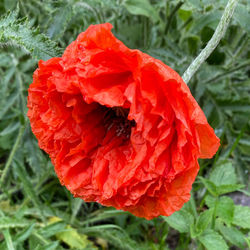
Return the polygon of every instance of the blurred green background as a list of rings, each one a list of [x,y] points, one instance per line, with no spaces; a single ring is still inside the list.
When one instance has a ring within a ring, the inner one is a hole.
[[[192,191],[192,198],[181,210],[168,217],[160,217],[149,221],[115,209],[103,207],[95,203],[87,203],[71,195],[66,189],[60,185],[48,156],[38,148],[37,142],[32,134],[26,115],[26,99],[28,86],[32,81],[32,75],[37,66],[38,60],[61,55],[66,46],[91,24],[110,22],[114,25],[113,33],[129,47],[139,49],[161,60],[182,75],[188,66],[205,46],[211,37],[228,2],[224,0],[82,0],[0,0],[0,231],[0,249],[29,249],[33,250],[72,249],[141,249],[145,250],[190,249],[250,249],[250,197],[249,182],[250,160],[250,58],[249,41],[250,27],[250,0],[240,0],[225,36],[215,50],[190,81],[189,86],[195,98],[202,108],[209,122],[221,140],[221,147],[213,159],[200,161],[200,170]]]

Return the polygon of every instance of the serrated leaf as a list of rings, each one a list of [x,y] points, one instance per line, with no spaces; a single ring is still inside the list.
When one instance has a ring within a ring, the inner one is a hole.
[[[234,168],[233,168],[231,160],[226,162],[224,162],[215,167],[210,174],[209,179],[211,181],[217,186],[224,185],[229,185],[236,184],[237,180],[237,179]]]
[[[215,231],[211,230],[207,230],[205,233],[198,238],[200,242],[204,245],[207,250],[227,250],[228,248],[228,247],[226,243],[221,235]]]
[[[160,18],[157,12],[153,6],[152,6],[148,0],[126,0],[124,4],[124,5],[128,11],[132,14],[137,15],[142,15],[146,16],[151,19],[155,22],[156,22],[161,19]]]
[[[205,198],[205,203],[209,208],[213,208],[214,207],[216,202],[216,198],[210,195],[207,195]]]
[[[199,178],[210,193],[214,196],[216,196],[232,192],[240,189],[245,186],[241,184],[236,184],[237,178],[236,180],[236,175],[233,167],[231,163],[229,162],[224,162],[220,164],[211,172],[209,179],[206,179],[202,177],[199,177]]]
[[[230,242],[232,244],[242,249],[244,249],[246,243],[245,240],[245,235],[235,227],[227,227],[220,223],[219,228],[220,233],[224,236],[224,238]]]
[[[195,230],[197,233],[201,233],[205,230],[206,230],[212,219],[213,215],[213,209],[209,209],[201,213],[197,219],[196,226],[195,225]]]
[[[27,51],[32,54],[34,58],[46,60],[52,57],[59,56],[60,54],[60,50],[57,46],[55,42],[52,41],[42,33],[39,33],[38,29],[33,29],[29,21],[25,19],[17,19],[17,12],[11,12],[7,15],[3,16],[0,20],[0,42],[4,43],[8,42],[12,42],[23,48]]]
[[[184,210],[180,210],[172,214],[171,216],[167,217],[163,217],[166,222],[172,227],[178,231],[182,233],[187,232],[189,232],[191,224],[193,224],[194,219],[192,215]]]
[[[217,199],[216,198],[209,195],[207,195],[205,199],[205,201],[206,205],[210,208],[215,208],[216,206],[216,216],[217,216],[222,219],[225,223],[230,224],[232,223],[234,215],[234,202],[230,197],[224,196]]]
[[[237,191],[244,187],[246,185],[238,184],[234,184],[230,185],[223,185],[216,187],[216,191],[218,195],[220,195],[233,192],[236,191]]]
[[[9,14],[2,18],[0,24],[0,28],[1,26],[3,27],[8,26],[12,24],[17,19],[18,13],[19,10],[17,8],[17,11],[15,11],[9,12]]]
[[[228,224],[231,224],[233,220],[234,214],[234,204],[233,200],[229,197],[223,196],[225,197],[220,197],[220,200],[219,198],[216,210],[216,215],[222,219],[222,220]]]
[[[207,189],[212,195],[217,196],[218,194],[217,195],[216,185],[212,182],[209,180],[202,177],[198,177]]]
[[[250,229],[250,207],[244,206],[243,206],[237,205],[239,206],[235,206],[234,214],[233,223],[234,224],[243,228]]]

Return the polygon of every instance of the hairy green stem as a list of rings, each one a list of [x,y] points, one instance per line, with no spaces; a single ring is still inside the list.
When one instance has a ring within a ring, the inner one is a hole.
[[[214,50],[217,46],[224,35],[226,30],[228,26],[234,11],[237,4],[238,0],[229,0],[226,6],[225,10],[217,27],[212,37],[206,46],[196,58],[190,65],[184,73],[182,77],[184,81],[184,82],[188,83],[189,81],[199,68],[202,64],[209,56]]]
[[[25,126],[23,125],[22,124],[19,130],[19,132],[14,145],[9,156],[7,161],[5,167],[1,176],[0,182],[0,186],[2,186],[4,182],[4,180],[7,175],[8,171],[10,167],[15,154],[17,150],[21,139],[24,132]]]

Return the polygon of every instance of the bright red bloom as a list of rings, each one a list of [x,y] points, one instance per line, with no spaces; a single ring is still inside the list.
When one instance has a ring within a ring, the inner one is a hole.
[[[74,195],[88,201],[96,201],[106,206],[112,206],[132,213],[137,216],[149,219],[161,215],[168,216],[179,209],[189,200],[191,187],[199,169],[197,158],[212,158],[219,146],[219,140],[208,123],[204,114],[191,94],[189,89],[177,73],[160,61],[140,51],[129,49],[111,33],[112,24],[107,23],[98,25],[92,25],[67,47],[62,57],[39,62],[39,68],[34,72],[33,81],[29,88],[28,105],[28,116],[30,120],[32,129],[38,140],[39,146],[49,154],[61,183],[67,187]]]

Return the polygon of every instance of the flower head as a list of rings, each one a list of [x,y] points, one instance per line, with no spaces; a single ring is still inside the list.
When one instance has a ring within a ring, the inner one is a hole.
[[[49,154],[62,185],[66,186],[74,196],[79,197],[87,201],[96,201],[106,206],[110,206],[130,212],[137,216],[150,219],[160,215],[168,216],[179,209],[189,200],[191,188],[199,168],[197,158],[212,158],[219,146],[219,140],[208,123],[205,116],[180,76],[172,69],[160,61],[140,51],[129,49],[111,33],[112,24],[107,23],[98,25],[92,25],[67,47],[61,58],[52,58],[47,61],[40,61],[38,69],[34,72],[33,81],[29,88],[28,103],[28,116],[30,120],[32,130],[38,140],[39,146]]]

